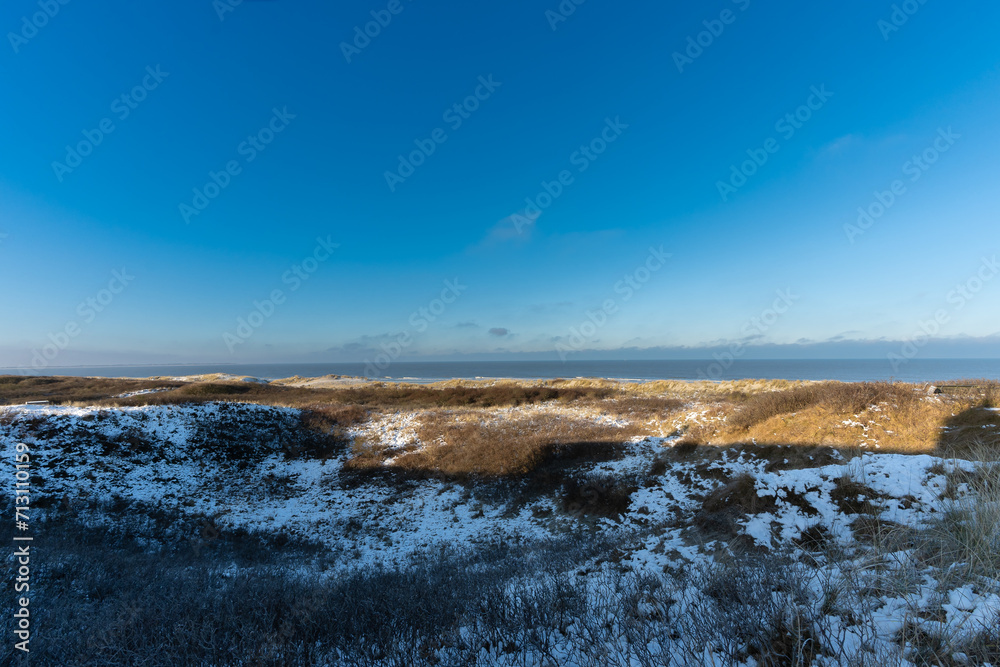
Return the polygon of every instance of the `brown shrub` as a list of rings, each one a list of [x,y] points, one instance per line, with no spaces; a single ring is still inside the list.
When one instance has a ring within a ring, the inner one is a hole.
[[[569,403],[585,399],[603,399],[617,393],[606,387],[580,387],[560,388],[542,385],[524,386],[503,383],[492,386],[477,387],[455,386],[438,388],[418,385],[387,385],[376,384],[344,389],[330,390],[330,398],[340,403],[351,403],[368,407],[403,408],[415,409],[441,407],[505,407],[537,404],[552,401]]]
[[[1000,381],[993,380],[983,384],[983,398],[981,407],[988,408],[996,408],[1000,407]]]
[[[835,481],[834,489],[830,493],[831,501],[835,503],[842,513],[851,515],[862,514],[876,516],[881,512],[882,508],[878,501],[886,496],[878,492],[848,476],[843,476]]]
[[[961,408],[963,403],[956,404],[954,399],[928,399],[911,384],[884,382],[857,383],[829,382],[803,386],[786,391],[749,396],[736,406],[723,424],[715,423],[700,436],[716,444],[755,442],[759,444],[805,446],[831,446],[848,453],[861,447],[877,448],[884,452],[927,453],[935,451],[944,424],[956,407]]]
[[[730,456],[747,456],[768,462],[765,471],[770,472],[778,470],[804,469],[825,466],[841,462],[847,457],[834,447],[813,445],[804,443],[799,445],[751,444],[741,443],[727,447]]]
[[[529,473],[547,461],[557,458],[579,460],[583,457],[601,457],[601,450],[611,450],[634,433],[628,428],[594,423],[585,419],[565,417],[549,413],[531,414],[485,422],[480,420],[490,415],[476,412],[432,412],[425,415],[417,433],[423,447],[400,455],[390,467],[398,470],[426,474],[436,474],[451,478],[520,476]],[[364,443],[349,463],[354,469],[381,465],[384,458],[377,444]]]
[[[768,392],[748,396],[745,402],[739,409],[728,421],[730,428],[735,431],[747,431],[752,426],[760,423],[774,416],[794,412],[813,405],[819,402],[821,398],[821,392],[817,386],[807,386],[784,391]]]
[[[898,382],[862,382],[858,383],[831,383],[824,386],[824,400],[836,410],[859,413],[873,406],[886,405],[897,408],[902,408],[916,404],[920,398],[912,385]]]
[[[675,442],[669,451],[674,454],[679,458],[683,458],[688,457],[694,453],[698,448],[705,444],[700,439],[690,436],[686,436]]]
[[[761,497],[757,494],[755,478],[748,473],[742,473],[708,494],[705,498],[702,507],[694,519],[694,525],[709,535],[731,538],[738,534],[738,520],[750,514],[774,511],[777,507],[774,497]]]
[[[588,478],[570,478],[563,483],[561,502],[563,510],[575,517],[594,516],[613,518],[619,517],[628,510],[631,500],[631,495],[637,490],[637,486],[623,482],[611,475],[601,475]]]
[[[359,476],[359,473],[373,473],[377,471],[381,473],[388,472],[384,467],[386,457],[384,449],[378,444],[363,437],[356,437],[352,440],[350,457],[343,465],[343,470],[350,486],[361,484],[367,481],[363,476]]]
[[[938,451],[942,456],[969,458],[974,460],[986,457],[992,458],[1000,454],[1000,412],[984,409],[975,405],[949,415],[945,420],[939,435]]]
[[[366,408],[409,409],[476,407],[505,407],[553,402],[598,405],[612,414],[644,416],[665,416],[683,407],[685,399],[718,397],[731,393],[769,391],[775,389],[797,387],[801,383],[750,380],[727,383],[668,381],[633,383],[599,379],[470,381],[458,380],[421,385],[398,383],[369,382],[347,387],[304,387],[281,382],[265,383],[220,379],[209,376],[189,381],[158,379],[0,376],[0,404],[46,399],[54,403],[85,402],[102,405],[143,405],[189,403],[208,401],[242,401],[294,407],[307,407],[313,404],[358,405]],[[170,391],[117,399],[123,392],[163,387]]]
[[[686,406],[686,402],[678,398],[670,396],[642,395],[626,394],[622,396],[608,400],[602,400],[592,404],[620,418],[633,419],[645,419],[653,417],[663,418],[677,412]]]
[[[18,403],[28,400],[48,400],[53,403],[85,402],[96,405],[122,405],[133,406],[192,403],[211,401],[235,401],[261,403],[290,407],[308,407],[316,404],[361,406],[365,408],[420,409],[439,407],[502,407],[538,404],[551,401],[570,403],[586,400],[593,401],[624,395],[621,389],[610,386],[588,386],[554,387],[542,382],[531,385],[504,383],[482,386],[438,386],[374,383],[344,388],[314,388],[234,380],[177,381],[71,377],[0,376],[0,405]],[[124,392],[166,387],[167,391],[118,399]]]
[[[858,542],[869,544],[885,545],[890,542],[896,542],[905,532],[904,527],[896,522],[873,516],[862,515],[858,517],[848,525]]]
[[[963,396],[978,399],[978,407],[987,408],[993,408],[1000,407],[1000,381],[993,379],[977,378],[979,379],[961,379],[938,385],[938,389],[945,394]]]
[[[364,422],[368,417],[369,411],[363,407],[355,405],[335,406],[317,404],[308,407],[303,411],[302,418],[303,425],[314,430],[324,432],[330,432],[335,429],[344,429]]]
[[[701,511],[711,513],[735,510],[744,514],[752,514],[776,510],[775,498],[768,496],[762,497],[757,494],[755,477],[748,473],[742,473],[727,483],[710,493],[705,499]]]
[[[827,548],[834,540],[834,538],[826,527],[820,523],[811,526],[805,530],[796,538],[792,540],[792,544],[810,551],[821,551]]]
[[[966,378],[940,383],[936,385],[938,392],[948,395],[979,399],[979,407],[997,407],[1000,400],[1000,380],[985,378]]]
[[[885,404],[898,408],[910,407],[917,403],[918,397],[911,385],[900,383],[878,382],[845,383],[831,382],[803,386],[788,390],[754,394],[748,397],[737,413],[728,420],[733,431],[744,431],[775,416],[799,411],[817,405],[822,405],[836,412],[860,413],[874,406]]]
[[[575,404],[634,424],[629,433],[662,435],[677,430],[702,443],[724,445],[748,443],[802,447],[831,446],[848,453],[860,445],[879,447],[881,451],[916,453],[943,452],[959,456],[973,445],[1000,444],[1000,413],[980,409],[996,405],[1000,384],[991,380],[960,381],[962,393],[946,393],[932,398],[908,384],[883,382],[863,383],[766,381],[748,380],[721,383],[666,381],[631,383],[593,379],[538,381],[452,381],[423,385],[372,382],[349,386],[311,387],[224,380],[208,377],[194,382],[97,378],[0,376],[0,405],[34,400],[103,406],[131,406],[198,403],[212,401],[246,402],[298,408],[321,413],[306,419],[328,421],[322,426],[341,429],[364,420],[370,414],[388,410],[480,409],[549,404]],[[682,425],[678,413],[686,407],[701,415]],[[121,394],[146,389],[166,389],[156,393],[120,398]]]
[[[147,389],[180,387],[184,383],[178,382],[108,378],[63,377],[59,376],[25,376],[8,375],[0,377],[0,405],[11,405],[37,400],[47,400],[55,404],[59,403],[96,401],[116,396],[128,392]]]

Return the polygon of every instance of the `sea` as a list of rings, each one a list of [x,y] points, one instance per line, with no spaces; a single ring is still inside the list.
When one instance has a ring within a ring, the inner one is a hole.
[[[894,367],[886,358],[878,359],[849,359],[715,360],[643,360],[491,361],[395,361],[379,371],[377,379],[421,383],[452,379],[514,378],[518,379],[601,378],[642,381],[661,380],[713,380],[758,379],[867,381],[887,380],[936,383],[979,378],[1000,379],[1000,359],[911,359]],[[361,363],[289,363],[285,364],[218,364],[50,367],[31,374],[109,377],[183,376],[212,373],[222,373],[270,380],[294,376],[311,377],[334,375],[366,377],[366,366]],[[0,369],[0,374],[25,373],[16,369]]]

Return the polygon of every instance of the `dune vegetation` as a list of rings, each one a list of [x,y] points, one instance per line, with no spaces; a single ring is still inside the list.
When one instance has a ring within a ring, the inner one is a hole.
[[[932,387],[905,384],[765,381],[624,383],[602,380],[444,382],[434,384],[258,382],[228,377],[117,379],[0,376],[0,444],[10,459],[18,442],[31,449],[32,522],[42,544],[31,607],[39,641],[31,646],[39,664],[82,665],[722,665],[1000,665],[1000,417],[997,382],[970,380]],[[14,578],[14,560],[4,560],[5,575]],[[0,632],[12,632],[12,618],[2,618]]]

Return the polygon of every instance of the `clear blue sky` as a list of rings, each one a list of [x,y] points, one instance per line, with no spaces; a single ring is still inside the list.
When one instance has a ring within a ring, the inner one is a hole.
[[[893,14],[893,2],[793,3],[789,2],[617,3],[588,0],[563,18],[557,1],[487,3],[260,1],[159,3],[117,0],[100,3],[12,0],[0,8],[0,87],[6,96],[0,108],[0,366],[26,365],[46,344],[62,345],[52,365],[128,362],[360,360],[400,340],[403,358],[556,353],[556,346],[617,358],[621,348],[648,349],[649,357],[738,341],[843,355],[872,340],[891,350],[926,326],[937,337],[972,345],[980,356],[1000,356],[1000,283],[987,261],[999,252],[997,158],[1000,153],[1000,4],[929,1],[911,15]],[[857,227],[859,206],[878,212],[877,191],[895,199],[880,217]],[[536,200],[545,181],[556,194],[536,219],[527,199]],[[420,149],[430,152],[411,173],[398,159]],[[200,201],[212,172],[227,186]],[[773,315],[777,291],[791,290],[792,299]],[[910,162],[927,151],[934,164]],[[278,289],[281,304],[263,304]]]

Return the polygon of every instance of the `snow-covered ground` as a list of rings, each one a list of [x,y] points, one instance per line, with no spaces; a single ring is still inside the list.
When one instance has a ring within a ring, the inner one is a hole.
[[[972,471],[975,464],[932,457],[870,453],[804,468],[788,467],[741,453],[710,458],[670,456],[676,437],[635,437],[615,461],[581,464],[571,473],[581,480],[615,480],[633,490],[625,512],[619,516],[592,517],[585,506],[569,512],[556,493],[532,496],[517,503],[450,482],[431,479],[401,483],[381,481],[360,482],[343,471],[349,448],[325,460],[288,456],[287,447],[297,410],[237,403],[107,409],[17,405],[0,418],[0,440],[6,461],[13,460],[16,442],[30,445],[33,488],[48,497],[126,498],[194,517],[211,517],[219,527],[248,529],[318,541],[329,547],[328,567],[343,573],[372,565],[403,566],[414,553],[442,543],[460,547],[498,540],[522,541],[560,536],[582,523],[592,530],[622,535],[619,556],[588,568],[595,583],[608,568],[658,575],[695,570],[716,563],[738,542],[752,552],[788,555],[794,561],[809,562],[811,594],[820,598],[834,583],[900,568],[914,569],[912,586],[883,591],[865,603],[873,624],[857,623],[855,600],[825,610],[827,627],[848,652],[894,647],[906,622],[931,635],[959,638],[1000,622],[1000,581],[958,581],[930,565],[924,566],[906,549],[885,554],[873,548],[872,525],[920,529],[970,493],[968,486],[952,482],[955,471]],[[379,441],[389,451],[417,445],[417,414],[402,413],[379,416],[349,433]],[[273,437],[254,440],[253,454],[234,461],[205,449],[213,440],[206,430],[219,423],[251,429],[277,422]],[[713,514],[706,509],[707,496],[737,479],[751,480],[757,497],[753,509],[738,504]],[[691,604],[702,592],[682,589],[675,604]],[[590,492],[596,504],[607,490],[597,481]],[[722,660],[707,646],[704,661]],[[510,417],[509,409],[495,411],[497,420]],[[735,528],[728,535],[723,528],[726,516]],[[578,418],[580,412],[565,407],[566,415]],[[906,665],[906,650],[897,656]]]

